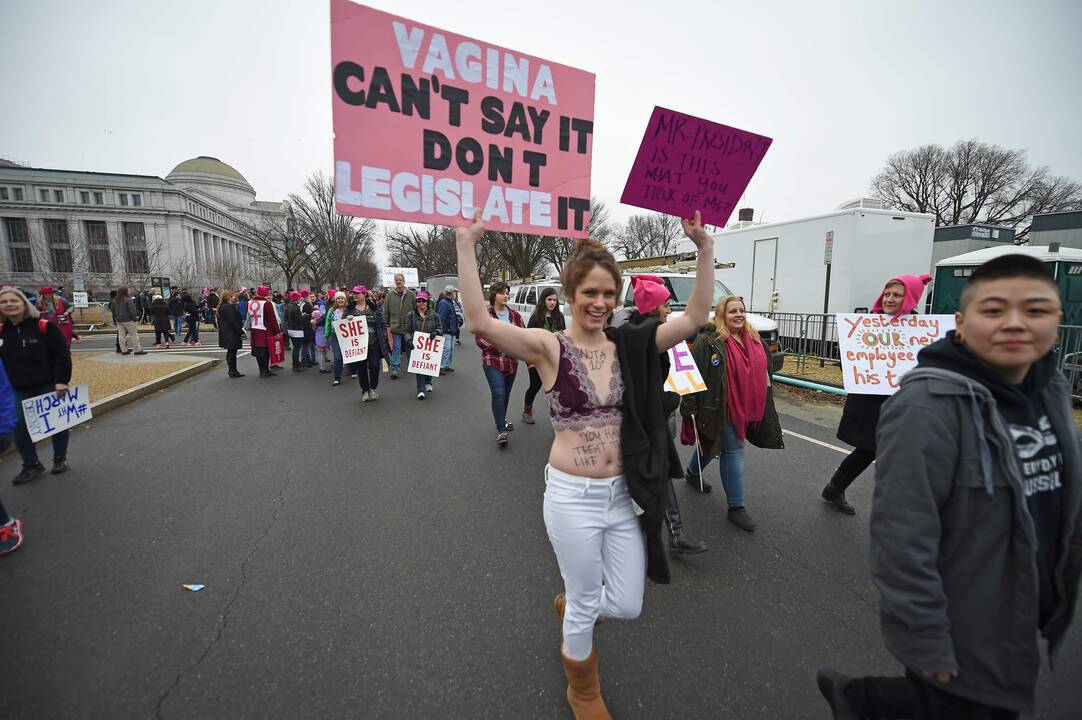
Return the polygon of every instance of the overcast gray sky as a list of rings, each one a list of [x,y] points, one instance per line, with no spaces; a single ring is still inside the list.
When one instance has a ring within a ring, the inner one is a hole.
[[[873,1],[671,0],[667,2],[422,0],[366,3],[377,8],[536,56],[591,71],[597,74],[592,193],[608,203],[619,220],[637,211],[617,203],[652,106],[660,105],[769,136],[775,140],[743,200],[771,221],[820,213],[867,191],[870,180],[891,152],[929,142],[948,144],[965,137],[1028,150],[1031,162],[1050,166],[1055,173],[1082,179],[1082,82],[1081,2],[1074,0]],[[300,188],[308,172],[333,169],[328,1],[324,0],[112,0],[100,3],[53,0],[0,0],[0,61],[4,106],[0,114],[0,155],[42,167],[165,175],[180,161],[198,155],[216,156],[243,172],[262,200],[279,200]]]

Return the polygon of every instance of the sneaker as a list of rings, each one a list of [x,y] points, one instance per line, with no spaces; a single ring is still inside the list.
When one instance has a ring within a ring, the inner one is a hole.
[[[24,466],[20,472],[13,480],[13,484],[18,485],[25,484],[45,473],[45,467],[39,462],[31,466]]]
[[[682,530],[670,534],[669,543],[670,550],[675,554],[693,555],[700,554],[707,551],[708,547],[704,542],[691,540]]]
[[[161,343],[155,343],[153,346],[153,348],[158,349],[162,347]]]
[[[426,396],[424,392],[418,392],[417,397],[418,400],[425,400]]]
[[[330,369],[320,369],[319,372],[321,374],[328,374],[332,372]]]
[[[685,471],[685,481],[697,491],[703,494],[709,494],[712,490],[712,486],[701,478],[701,476]]]
[[[427,383],[426,386],[426,392],[430,393],[434,391],[433,385],[431,383]]]
[[[0,554],[10,553],[20,547],[23,541],[21,521],[16,518],[11,521],[9,525],[0,526]]]
[[[728,520],[738,527],[748,532],[752,532],[756,529],[756,524],[749,515],[745,507],[741,506],[740,507],[730,508],[727,514]]]
[[[363,391],[361,401],[364,402],[368,402],[370,399],[370,391]]]
[[[169,349],[170,348],[170,344],[168,343],[167,342],[164,346],[165,349]]]
[[[506,432],[502,432],[497,435],[496,444],[500,447],[506,447],[509,441],[509,437]]]
[[[204,345],[200,342],[202,341],[197,341],[193,343],[193,346],[200,347],[201,347]]]
[[[132,354],[132,351],[128,350],[120,352],[123,355],[128,355]]]
[[[858,716],[852,709],[844,691],[851,678],[831,669],[827,668],[817,671],[817,683],[819,691],[830,706],[835,720],[858,720]]]
[[[840,491],[835,488],[832,483],[828,483],[822,491],[822,498],[831,504],[844,514],[851,515],[855,515],[855,508],[846,500],[844,491]]]
[[[369,393],[369,399],[373,401],[377,401],[381,398],[376,390],[371,390]]]
[[[336,386],[340,385],[341,381],[336,379],[332,382],[332,386]]]
[[[508,432],[515,430],[513,424],[509,421],[505,419],[505,430]]]
[[[524,423],[531,425],[536,424],[532,414],[532,409],[524,409],[522,415],[522,419]]]
[[[390,378],[393,380],[397,380],[399,376],[399,371],[396,369],[392,369],[390,373]]]
[[[352,379],[356,379],[358,378],[357,373],[350,373],[349,378]]]
[[[145,355],[148,354],[147,351],[140,350],[133,353],[137,356],[141,355]]]
[[[50,472],[54,475],[62,474],[68,470],[68,466],[66,462],[66,458],[54,458],[52,468]]]

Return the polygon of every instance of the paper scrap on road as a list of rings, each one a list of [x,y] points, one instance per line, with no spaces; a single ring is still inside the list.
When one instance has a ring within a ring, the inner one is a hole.
[[[182,587],[193,592],[198,592],[205,588],[205,584],[183,584]]]

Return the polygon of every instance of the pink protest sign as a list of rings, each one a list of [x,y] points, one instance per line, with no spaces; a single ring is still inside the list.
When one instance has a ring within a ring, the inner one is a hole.
[[[478,208],[488,229],[584,238],[589,209],[595,78],[593,74],[439,29],[344,0],[331,0],[331,37],[336,209],[341,214],[433,224],[456,224],[472,217]]]
[[[772,142],[770,138],[655,106],[621,198],[622,203],[681,217],[690,217],[700,209],[703,223],[724,226]]]

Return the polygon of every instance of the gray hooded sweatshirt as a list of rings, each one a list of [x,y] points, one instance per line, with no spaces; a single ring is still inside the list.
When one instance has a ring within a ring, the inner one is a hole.
[[[878,454],[872,514],[870,560],[872,576],[881,596],[881,627],[888,650],[911,671],[959,672],[942,690],[989,705],[1032,714],[1040,664],[1039,629],[1038,534],[1029,510],[1012,436],[991,393],[978,379],[942,367],[925,367],[924,355],[938,343],[921,352],[921,366],[905,375],[898,393],[885,403],[877,431]],[[1058,559],[1053,573],[1058,596],[1042,630],[1053,659],[1072,619],[1082,570],[1082,449],[1071,412],[1069,384],[1057,370],[1038,393],[1063,452],[1063,517],[1054,535]]]

